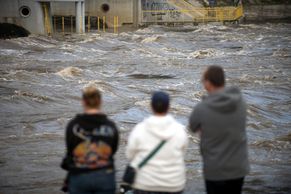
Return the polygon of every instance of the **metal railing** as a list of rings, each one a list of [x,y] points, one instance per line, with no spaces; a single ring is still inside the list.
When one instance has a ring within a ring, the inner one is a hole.
[[[142,23],[169,23],[192,22],[216,22],[235,21],[239,19],[243,16],[243,9],[242,5],[236,7],[232,6],[224,7],[211,7],[213,8],[207,7],[193,7],[190,9],[183,9],[161,10],[142,10],[142,17],[141,19]]]
[[[98,17],[100,16],[93,16],[87,15],[89,16],[85,16],[85,32],[90,32],[94,31],[103,32],[109,31],[110,33],[111,31],[117,34],[119,33],[119,28],[120,24],[119,20],[119,16],[114,16],[112,20],[112,18],[108,18],[104,16]],[[70,33],[75,33],[76,29],[76,17],[74,16],[59,16],[56,15],[52,16],[52,25],[55,33],[61,33],[64,35]],[[113,25],[112,26],[108,26],[108,22],[111,23],[112,21]]]

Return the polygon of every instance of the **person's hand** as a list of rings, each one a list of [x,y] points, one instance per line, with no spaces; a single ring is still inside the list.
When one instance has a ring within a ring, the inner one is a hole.
[[[197,135],[201,140],[201,136],[202,132],[201,128],[199,128],[196,133],[197,133]]]
[[[69,192],[68,191],[68,181],[66,178],[63,183],[63,185],[61,189],[61,191],[63,191],[65,193]]]

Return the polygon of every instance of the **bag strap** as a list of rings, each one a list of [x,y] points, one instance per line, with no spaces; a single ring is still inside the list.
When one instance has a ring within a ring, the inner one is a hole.
[[[158,145],[157,145],[153,151],[151,151],[143,161],[139,163],[138,167],[139,169],[143,167],[157,152],[161,149],[166,142],[166,140],[161,141]]]

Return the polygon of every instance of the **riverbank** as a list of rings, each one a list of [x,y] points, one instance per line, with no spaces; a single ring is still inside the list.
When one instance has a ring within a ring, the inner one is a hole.
[[[243,23],[252,23],[273,22],[285,22],[290,23],[291,19],[291,0],[241,0],[243,4],[244,12],[244,17],[242,20]],[[233,0],[219,0],[221,1],[217,1],[217,6],[233,6],[235,1],[236,2],[240,2],[239,1]]]
[[[261,4],[247,4],[245,5],[244,6],[244,17],[242,21],[247,23],[266,22],[286,22],[290,23],[291,15],[291,4],[279,4],[275,5]]]

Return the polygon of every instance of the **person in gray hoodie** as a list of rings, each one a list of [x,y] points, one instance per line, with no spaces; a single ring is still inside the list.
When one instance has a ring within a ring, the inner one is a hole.
[[[249,166],[247,146],[246,125],[246,104],[239,89],[236,87],[225,87],[225,78],[223,69],[218,66],[209,66],[205,72],[202,79],[202,83],[209,94],[202,101],[196,105],[190,117],[189,124],[190,130],[193,132],[199,132],[201,137],[200,148],[203,161],[203,169],[207,193],[210,194],[241,194],[244,178],[249,173]]]

